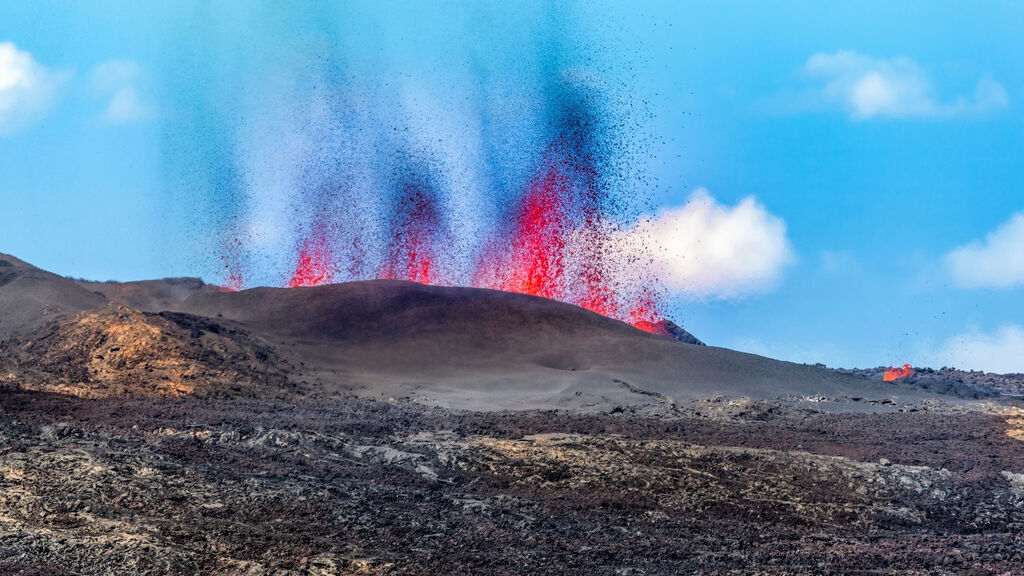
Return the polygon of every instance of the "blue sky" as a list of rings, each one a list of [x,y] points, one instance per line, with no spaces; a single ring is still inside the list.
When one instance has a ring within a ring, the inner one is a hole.
[[[215,245],[223,222],[242,217],[251,229],[281,217],[288,172],[308,139],[323,136],[294,114],[343,93],[372,103],[349,125],[403,126],[412,142],[475,137],[528,149],[536,137],[524,117],[541,114],[529,105],[554,70],[598,84],[624,116],[632,144],[634,177],[622,185],[643,188],[653,223],[639,230],[668,245],[660,263],[672,275],[672,311],[693,333],[714,344],[805,362],[845,366],[914,363],[1024,372],[1024,217],[1024,166],[1024,42],[1018,38],[1024,7],[1014,2],[987,2],[983,8],[931,3],[620,3],[462,7],[462,3],[373,3],[283,8],[246,3],[8,2],[0,10],[0,86],[0,249],[67,276],[125,280],[173,275],[200,275],[219,282]],[[438,143],[434,152],[462,177],[454,187],[465,210],[488,210],[471,147]],[[291,247],[270,240],[249,258],[267,267]],[[488,118],[487,129],[467,130],[470,118]]]

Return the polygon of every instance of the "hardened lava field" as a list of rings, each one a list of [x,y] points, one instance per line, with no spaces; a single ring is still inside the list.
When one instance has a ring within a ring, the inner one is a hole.
[[[124,571],[157,574],[589,574],[846,574],[882,572],[908,574],[1019,574],[1024,558],[1024,443],[1008,435],[1010,417],[925,407],[904,413],[835,415],[788,408],[782,403],[692,402],[660,416],[622,409],[614,414],[571,415],[548,412],[474,413],[352,398],[305,404],[257,401],[83,399],[38,392],[4,391],[0,433],[0,572],[16,574],[100,574]]]

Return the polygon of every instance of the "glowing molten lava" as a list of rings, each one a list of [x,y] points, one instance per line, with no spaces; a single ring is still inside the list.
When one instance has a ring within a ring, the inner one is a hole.
[[[304,228],[298,237],[295,264],[286,279],[289,288],[371,278],[399,280],[428,284],[460,283],[568,302],[656,334],[666,332],[661,306],[664,295],[657,279],[636,271],[620,237],[631,203],[619,194],[632,188],[623,185],[622,165],[616,162],[618,139],[605,137],[615,128],[604,123],[600,109],[591,105],[588,96],[569,90],[557,97],[558,108],[546,124],[549,138],[536,163],[522,172],[524,185],[518,190],[494,190],[494,197],[506,201],[495,212],[502,220],[490,226],[470,226],[472,230],[491,229],[494,234],[479,239],[453,233],[465,215],[451,209],[463,206],[459,201],[446,202],[446,195],[461,187],[446,187],[446,173],[428,159],[399,152],[386,163],[387,172],[372,180],[386,187],[372,189],[376,200],[387,200],[391,207],[378,214],[364,214],[366,207],[377,206],[341,182],[303,192],[303,206],[317,209],[311,228]],[[227,286],[242,288],[242,275],[231,266]],[[238,262],[238,256],[232,250],[225,262]]]
[[[617,291],[609,280],[606,253],[611,226],[605,213],[608,193],[600,186],[599,153],[591,134],[587,115],[568,115],[561,134],[554,139],[545,152],[541,168],[506,216],[507,220],[498,237],[488,242],[473,278],[474,285],[569,302],[605,316],[621,317]]]
[[[558,171],[551,167],[529,187],[515,209],[505,254],[499,254],[500,250],[492,247],[480,264],[474,283],[501,290],[555,299],[564,299],[564,284],[563,263],[565,219],[564,204],[564,180]]]
[[[660,309],[656,292],[651,287],[644,287],[640,295],[629,311],[625,321],[628,323],[641,330],[657,334],[662,334],[663,328],[658,324],[663,318]]]
[[[914,372],[910,364],[904,364],[902,368],[890,368],[886,370],[883,377],[884,381],[895,381],[912,375]]]
[[[318,235],[318,236],[304,241],[300,247],[297,265],[287,284],[290,287],[315,286],[330,283],[333,276],[331,251],[326,239]]]

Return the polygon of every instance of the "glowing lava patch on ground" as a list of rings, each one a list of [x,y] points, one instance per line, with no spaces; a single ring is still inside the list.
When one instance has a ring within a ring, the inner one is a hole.
[[[909,364],[904,364],[902,368],[890,368],[886,370],[883,376],[883,381],[894,381],[914,375],[913,367]]]

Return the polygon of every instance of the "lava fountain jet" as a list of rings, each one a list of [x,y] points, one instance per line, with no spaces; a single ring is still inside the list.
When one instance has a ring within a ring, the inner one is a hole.
[[[564,236],[566,227],[565,200],[566,183],[563,174],[553,166],[549,167],[530,185],[513,210],[510,227],[504,234],[505,238],[486,247],[473,280],[474,285],[561,300],[565,297],[563,255],[565,248]]]
[[[412,177],[402,183],[395,204],[390,227],[391,236],[387,248],[387,256],[379,278],[411,281],[426,284],[444,283],[446,276],[440,261],[440,254],[448,240],[436,193],[432,187],[421,178]]]
[[[220,256],[223,270],[224,280],[220,286],[221,290],[226,291],[241,291],[245,286],[241,257],[242,242],[238,239],[234,238],[222,248]]]
[[[307,233],[297,245],[296,263],[287,283],[287,287],[300,287],[317,286],[331,283],[334,279],[338,265],[332,245],[333,236],[332,231],[338,224],[334,219],[331,208],[330,195],[326,192],[321,192],[317,201],[318,206],[311,225]]]
[[[606,252],[612,227],[608,215],[609,195],[601,180],[603,154],[594,133],[598,122],[582,103],[577,103],[562,112],[559,131],[545,151],[541,168],[506,216],[507,224],[485,249],[473,279],[475,285],[538,296],[570,302],[600,314],[617,317],[619,309],[615,287],[610,283]]]
[[[322,226],[318,226],[316,231],[308,238],[302,241],[299,248],[298,261],[295,269],[287,284],[289,287],[316,286],[330,283],[333,279],[333,259],[332,250],[326,233],[322,230]]]
[[[630,211],[639,205],[627,163],[630,152],[618,134],[624,125],[615,115],[614,106],[602,104],[599,92],[584,82],[565,80],[547,85],[547,105],[535,137],[518,143],[530,148],[509,151],[516,161],[504,163],[491,158],[489,151],[479,156],[494,163],[494,171],[473,169],[470,150],[453,160],[432,147],[433,138],[369,138],[373,145],[364,150],[360,139],[331,135],[327,128],[308,140],[316,150],[298,158],[300,175],[288,189],[297,225],[292,234],[294,255],[288,270],[277,277],[290,288],[373,278],[409,281],[425,284],[464,284],[560,300],[653,332],[662,319],[663,291],[658,281],[623,240],[623,231],[636,219]],[[240,275],[232,274],[231,286],[241,288]],[[492,231],[487,237],[469,237],[477,230]],[[354,125],[339,121],[341,134]],[[480,221],[493,215],[498,221]]]
[[[402,19],[383,19],[380,24],[391,31],[350,42],[359,25],[329,10],[308,13],[316,32],[296,38],[293,25],[271,11],[232,29],[233,41],[220,44],[210,53],[189,53],[187,65],[169,69],[175,81],[192,82],[198,90],[177,91],[175,105],[189,113],[167,135],[168,193],[205,202],[193,227],[225,254],[220,267],[209,252],[204,267],[233,289],[270,284],[301,286],[382,278],[437,284],[457,284],[519,292],[563,301],[634,324],[659,321],[659,287],[644,291],[654,270],[622,237],[651,203],[656,187],[645,172],[652,142],[647,104],[639,100],[621,59],[605,57],[588,31],[578,37],[572,9],[544,7],[529,19],[493,17],[520,32],[524,41],[493,40],[477,34],[416,46],[429,52],[413,54],[393,39],[406,34]],[[232,48],[259,37],[269,41],[253,47],[273,56],[262,66],[252,66],[252,54]],[[245,246],[220,244],[236,236]]]
[[[627,312],[625,320],[637,328],[650,332],[656,332],[655,324],[664,319],[661,309],[660,302],[662,296],[652,283],[648,283],[641,288]]]
[[[611,193],[603,180],[609,153],[602,144],[600,134],[602,123],[588,99],[575,96],[563,103],[561,130],[550,151],[567,184],[563,189],[567,194],[567,217],[573,225],[572,234],[573,241],[567,244],[570,268],[567,272],[567,300],[599,314],[615,317],[618,311],[615,291],[610,284],[606,251],[611,230],[610,212],[612,202]]]

